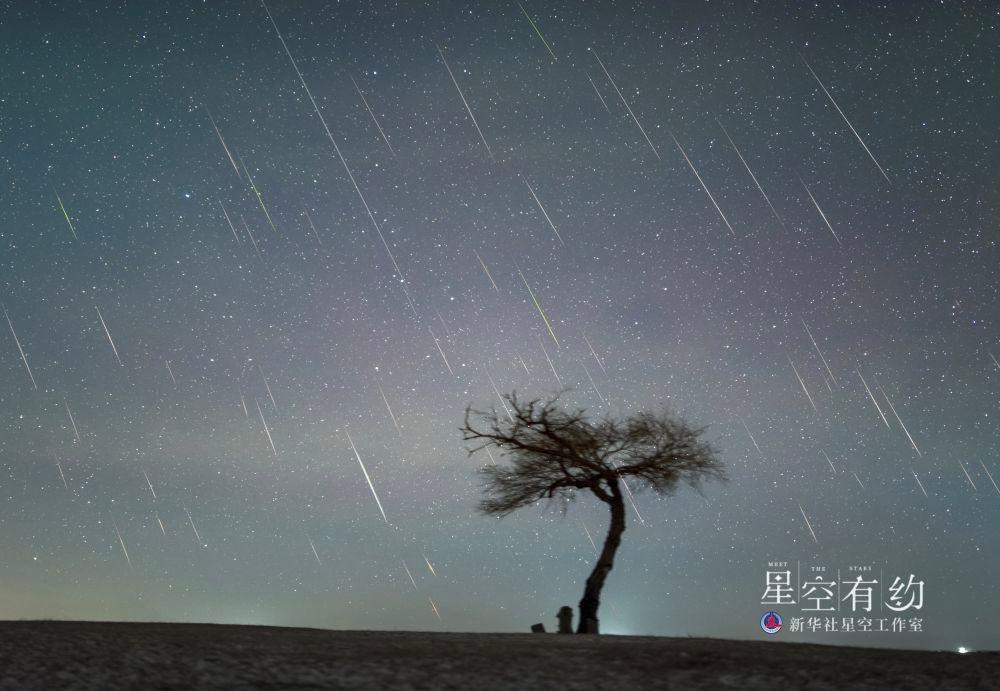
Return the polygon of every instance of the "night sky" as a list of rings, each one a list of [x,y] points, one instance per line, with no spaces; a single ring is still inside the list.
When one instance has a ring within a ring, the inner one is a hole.
[[[1000,517],[1000,298],[998,292],[1000,12],[989,3],[524,2],[278,2],[267,5],[295,64],[259,1],[0,3],[0,298],[8,315],[0,323],[0,618],[181,620],[347,628],[522,631],[578,600],[607,524],[607,508],[588,495],[567,510],[542,504],[501,520],[475,513],[484,453],[468,458],[459,431],[466,405],[500,407],[496,391],[543,397],[570,386],[565,402],[602,416],[671,407],[708,429],[732,480],[665,498],[639,491],[601,607],[602,632],[756,638],[768,560],[880,569],[925,580],[924,632],[889,635],[791,634],[783,640],[946,648],[996,648]]]

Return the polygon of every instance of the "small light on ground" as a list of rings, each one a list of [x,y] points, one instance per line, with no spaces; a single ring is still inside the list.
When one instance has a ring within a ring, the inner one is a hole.
[[[957,650],[958,654],[965,654],[969,652],[970,652],[970,650],[964,646],[959,646]]]

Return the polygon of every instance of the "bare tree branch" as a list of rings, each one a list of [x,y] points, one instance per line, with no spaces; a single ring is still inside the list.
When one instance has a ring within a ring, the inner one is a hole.
[[[726,480],[726,475],[713,447],[701,439],[705,429],[692,427],[684,420],[666,410],[659,414],[640,413],[621,421],[607,418],[591,421],[582,409],[571,411],[558,406],[560,393],[548,400],[520,400],[514,392],[505,396],[511,415],[466,408],[462,440],[478,442],[477,446],[467,449],[470,455],[486,447],[498,448],[509,465],[486,466],[480,472],[484,479],[484,497],[477,508],[484,513],[503,516],[538,501],[555,499],[574,500],[578,490],[588,490],[605,503],[613,502],[611,488],[617,486],[617,478],[631,477],[660,494],[671,494],[681,482],[697,488],[704,479]]]

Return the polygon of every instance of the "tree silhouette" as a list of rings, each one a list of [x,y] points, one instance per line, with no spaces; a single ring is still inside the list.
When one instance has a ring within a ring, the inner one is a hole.
[[[503,397],[506,402],[503,413],[466,408],[462,440],[482,443],[467,450],[470,456],[481,449],[495,447],[504,453],[509,465],[494,464],[479,470],[484,478],[484,497],[477,506],[483,514],[503,516],[544,499],[574,501],[579,491],[589,491],[608,506],[611,514],[607,536],[595,566],[589,575],[579,607],[578,633],[597,633],[600,595],[625,529],[625,480],[635,481],[635,489],[645,486],[662,495],[671,495],[681,482],[697,489],[705,478],[726,481],[726,474],[714,448],[701,438],[705,428],[694,428],[681,418],[665,410],[659,414],[641,412],[619,421],[608,417],[590,420],[583,409],[569,411],[558,404],[562,392],[547,400],[521,401],[514,392]],[[469,422],[472,416],[480,418],[481,429]]]

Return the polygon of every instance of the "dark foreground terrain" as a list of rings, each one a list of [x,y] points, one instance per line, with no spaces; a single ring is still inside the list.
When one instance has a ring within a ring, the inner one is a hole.
[[[857,689],[993,689],[1000,679],[1000,653],[967,654],[836,647],[792,643],[644,637],[346,631],[226,625],[0,621],[0,689],[115,688],[287,688],[519,690],[526,689],[766,688]]]

